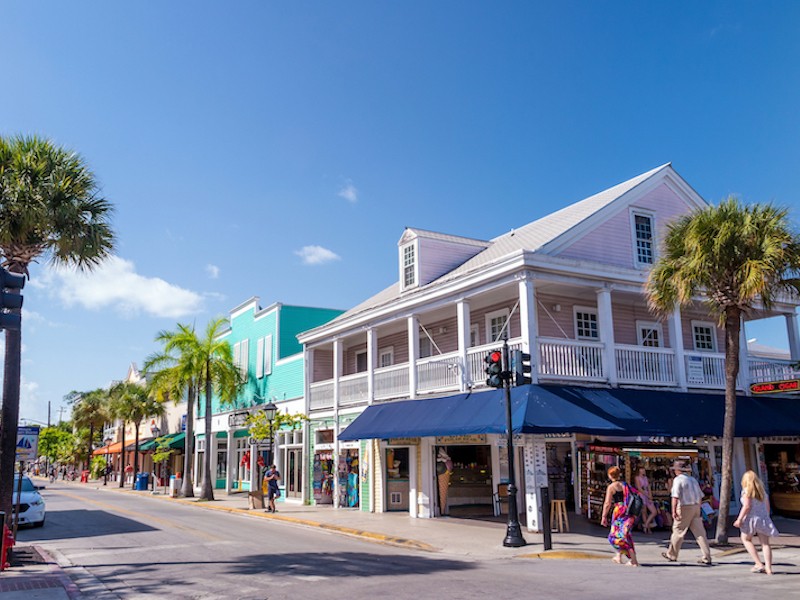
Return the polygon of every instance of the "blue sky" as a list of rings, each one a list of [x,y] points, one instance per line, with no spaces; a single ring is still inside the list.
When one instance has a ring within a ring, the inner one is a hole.
[[[154,335],[180,321],[202,325],[254,295],[263,301],[347,309],[390,284],[397,278],[397,242],[406,226],[488,239],[669,161],[711,203],[735,193],[747,201],[776,201],[798,215],[800,180],[800,70],[800,4],[788,2],[461,2],[333,2],[5,3],[0,26],[0,134],[38,133],[81,153],[102,182],[104,195],[116,206],[117,258],[87,280],[37,264],[25,291],[22,416],[44,422],[49,400],[56,420],[65,393],[108,385],[156,349]],[[786,345],[783,324],[747,329],[759,342]]]

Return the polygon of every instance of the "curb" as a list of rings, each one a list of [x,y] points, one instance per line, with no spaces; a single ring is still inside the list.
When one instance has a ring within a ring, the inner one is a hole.
[[[518,555],[514,558],[534,559],[551,560],[549,559],[560,560],[610,560],[610,554],[597,553],[585,551],[555,550],[551,550],[537,553]]]

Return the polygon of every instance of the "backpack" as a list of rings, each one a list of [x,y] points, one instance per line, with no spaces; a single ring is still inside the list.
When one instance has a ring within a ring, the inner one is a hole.
[[[625,498],[626,512],[628,516],[639,517],[644,509],[644,502],[641,496],[636,489],[626,483],[625,488]]]

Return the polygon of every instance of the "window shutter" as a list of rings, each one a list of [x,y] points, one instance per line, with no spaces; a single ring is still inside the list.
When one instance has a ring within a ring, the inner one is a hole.
[[[257,341],[256,371],[256,377],[259,379],[263,377],[264,373],[264,339],[260,337]]]
[[[249,340],[244,340],[240,343],[242,344],[241,355],[242,363],[241,361],[242,376],[244,381],[247,382],[249,373]]]
[[[263,371],[265,375],[270,375],[272,371],[272,335],[267,335],[264,339],[264,352]]]

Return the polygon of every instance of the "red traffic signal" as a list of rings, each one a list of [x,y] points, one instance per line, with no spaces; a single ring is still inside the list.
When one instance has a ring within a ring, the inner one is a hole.
[[[491,387],[502,388],[504,384],[502,361],[502,352],[498,350],[490,352],[484,359],[486,366],[485,371],[487,375],[486,384]]]

